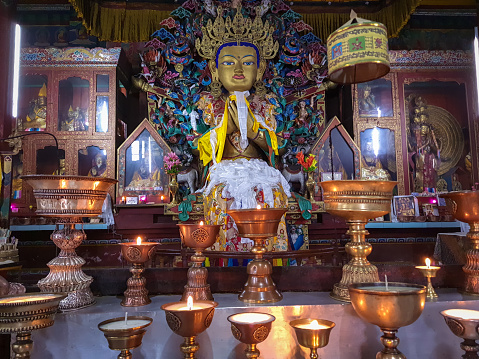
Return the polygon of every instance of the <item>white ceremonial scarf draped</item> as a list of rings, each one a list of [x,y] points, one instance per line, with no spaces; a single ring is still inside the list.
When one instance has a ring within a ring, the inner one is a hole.
[[[234,93],[236,97],[236,103],[238,115],[239,128],[241,136],[240,143],[241,148],[244,150],[248,147],[247,127],[248,107],[246,103],[246,98],[250,95],[249,91],[245,91],[241,92],[236,90]]]
[[[262,190],[264,195],[264,200],[270,207],[274,207],[274,202],[273,189],[281,186],[287,197],[291,197],[288,183],[280,171],[269,165],[265,161],[257,159],[248,159],[242,158],[235,160],[223,160],[219,163],[214,164],[210,169],[209,178],[209,182],[204,190],[204,195],[209,195],[212,189],[216,186],[221,184],[225,185],[222,194],[224,198],[234,198],[231,209],[247,209],[256,208],[257,203],[256,198],[255,187],[258,191]]]

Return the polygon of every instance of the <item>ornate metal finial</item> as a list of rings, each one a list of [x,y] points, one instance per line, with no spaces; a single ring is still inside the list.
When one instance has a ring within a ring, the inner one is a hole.
[[[261,59],[273,59],[277,52],[280,45],[273,38],[274,27],[270,25],[268,21],[263,22],[258,14],[252,22],[250,18],[243,18],[240,5],[237,10],[236,14],[232,20],[229,16],[224,21],[223,16],[223,9],[219,6],[217,12],[218,15],[214,21],[208,20],[206,27],[202,27],[203,39],[197,38],[195,45],[198,52],[202,57],[209,59],[215,59],[218,50],[223,44],[235,42],[239,45],[242,42],[252,43],[258,49]]]

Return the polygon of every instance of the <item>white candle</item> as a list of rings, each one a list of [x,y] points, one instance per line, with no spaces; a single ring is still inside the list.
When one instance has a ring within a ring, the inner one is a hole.
[[[151,322],[148,320],[133,319],[132,321],[131,319],[127,321],[127,322],[123,320],[120,320],[104,324],[99,327],[103,330],[123,330],[135,328],[147,325]]]
[[[450,309],[442,312],[443,315],[448,316],[464,319],[477,320],[479,320],[479,311],[463,309]]]
[[[378,292],[401,292],[416,291],[421,288],[413,287],[392,286],[385,287],[387,286],[366,286],[364,287],[358,287],[357,289],[365,290],[369,291]]]
[[[294,325],[294,327],[302,329],[316,330],[325,329],[329,329],[332,327],[330,326],[319,324],[317,320],[314,320],[310,323],[306,324],[302,324]]]
[[[273,316],[268,314],[262,313],[239,313],[229,317],[230,321],[238,323],[243,323],[256,324],[267,323],[274,320],[276,318]]]
[[[1,298],[0,300],[0,304],[9,303],[25,303],[43,300],[47,300],[51,298],[55,297],[55,295],[51,295],[45,294],[46,295],[30,296],[22,296],[10,298]]]

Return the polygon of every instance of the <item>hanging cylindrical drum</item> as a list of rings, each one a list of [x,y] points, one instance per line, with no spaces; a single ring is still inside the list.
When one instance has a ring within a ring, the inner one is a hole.
[[[329,79],[334,82],[344,84],[358,83],[370,81],[381,77],[387,74],[390,70],[388,51],[387,29],[383,24],[359,18],[354,18],[339,28],[328,37],[327,44],[327,48]]]

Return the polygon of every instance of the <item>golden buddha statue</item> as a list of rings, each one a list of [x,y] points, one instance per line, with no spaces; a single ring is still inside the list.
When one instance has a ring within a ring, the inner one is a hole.
[[[46,129],[47,104],[47,91],[45,83],[44,83],[38,94],[38,97],[30,102],[30,108],[25,120],[23,123],[23,128],[25,130],[34,128],[37,129]]]
[[[268,99],[274,95],[267,94],[262,79],[266,66],[266,60],[274,57],[278,49],[278,43],[272,40],[273,28],[257,16],[254,21],[243,18],[240,7],[232,21],[229,17],[225,21],[222,16],[222,9],[218,8],[218,16],[213,23],[209,20],[206,27],[202,29],[203,37],[196,40],[196,47],[200,55],[210,60],[208,64],[213,80],[210,93],[203,93],[197,107],[203,112],[204,122],[213,128],[198,139],[198,150],[204,166],[209,166],[208,180],[204,190],[205,219],[207,223],[224,225],[219,238],[213,249],[225,251],[246,251],[250,249],[249,241],[238,236],[233,219],[225,214],[226,209],[239,209],[256,208],[258,203],[263,207],[287,207],[287,199],[290,195],[288,182],[277,169],[273,167],[274,156],[278,154],[278,142],[276,134],[275,108]],[[278,231],[279,236],[266,244],[269,250],[288,250],[285,224],[283,220]],[[253,86],[256,92],[250,94]],[[262,158],[267,157],[269,163]]]

